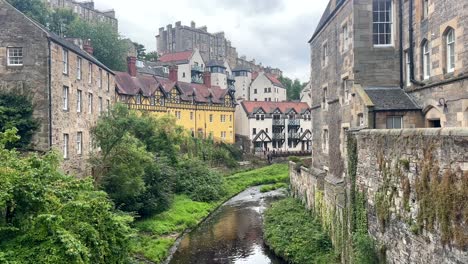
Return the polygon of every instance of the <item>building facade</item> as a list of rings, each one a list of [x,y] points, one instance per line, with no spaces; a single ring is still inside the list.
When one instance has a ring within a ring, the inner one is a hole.
[[[252,83],[250,84],[249,95],[248,100],[253,101],[265,101],[282,102],[287,100],[287,96],[286,89],[276,76],[272,74],[264,72],[254,72],[252,75]]]
[[[118,21],[115,14],[115,10],[109,10],[103,11],[95,9],[94,1],[83,1],[83,2],[72,0],[44,0],[51,8],[56,9],[62,8],[71,9],[76,14],[83,20],[91,23],[102,22],[108,23],[110,25],[118,32]]]
[[[236,115],[236,135],[249,141],[252,152],[258,154],[267,151],[283,152],[294,151],[302,151],[307,152],[311,150],[311,115],[309,107],[307,103],[286,102],[262,101],[243,101],[237,106]]]
[[[211,76],[211,72],[207,71],[203,73],[203,83],[193,82],[187,82],[178,80],[178,66],[170,66],[169,78],[163,75],[144,73],[139,73],[136,64],[136,58],[130,57],[128,60],[128,72],[116,72],[116,79],[117,101],[126,104],[131,109],[149,112],[156,116],[160,116],[169,114],[175,116],[177,124],[192,132],[192,136],[206,139],[211,138],[218,142],[225,142],[233,145],[235,136],[234,116],[235,106],[234,94],[228,89],[222,89],[221,87],[212,85]]]
[[[89,45],[78,46],[47,31],[7,3],[0,0],[0,22],[7,31],[0,35],[0,90],[5,91],[10,91],[31,96],[34,107],[33,115],[38,121],[40,126],[33,138],[31,149],[43,152],[54,149],[63,156],[62,168],[65,172],[82,176],[90,175],[90,169],[87,162],[89,155],[94,149],[91,137],[90,130],[96,123],[100,115],[105,114],[115,99],[114,94],[114,73],[82,48],[87,48],[90,53]]]

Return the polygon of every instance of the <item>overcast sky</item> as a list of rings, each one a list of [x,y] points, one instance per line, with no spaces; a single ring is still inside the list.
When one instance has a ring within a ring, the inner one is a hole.
[[[285,75],[292,78],[298,78],[302,81],[308,81],[310,73],[310,52],[307,42],[312,35],[320,17],[329,0],[94,0],[95,4],[98,9],[114,8],[119,21],[119,30],[121,34],[145,45],[148,51],[156,50],[156,36],[159,28],[180,21],[185,25],[189,25],[192,20],[196,22],[197,27],[206,25],[210,33],[224,31],[227,37],[237,49],[239,56],[246,55],[248,59],[255,58],[257,62],[282,69]]]

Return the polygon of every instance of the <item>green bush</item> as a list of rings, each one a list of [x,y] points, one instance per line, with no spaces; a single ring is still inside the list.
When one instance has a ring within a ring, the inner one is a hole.
[[[308,212],[300,202],[292,198],[287,198],[273,204],[265,213],[264,222],[264,235],[266,243],[271,247],[276,254],[282,257],[290,263],[302,264],[317,263],[340,263],[333,251],[332,242],[318,220],[314,219],[312,215]]]
[[[282,183],[283,182],[274,184],[266,185],[265,185],[260,188],[260,192],[264,193],[267,192],[268,192],[282,188],[288,188],[288,184],[286,183]]]

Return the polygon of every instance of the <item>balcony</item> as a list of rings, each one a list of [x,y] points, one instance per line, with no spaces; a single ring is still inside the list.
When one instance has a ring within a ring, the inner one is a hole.
[[[203,67],[202,67],[198,65],[192,65],[191,68],[192,71],[195,72],[203,73],[204,71]]]
[[[203,78],[198,76],[192,76],[191,82],[193,83],[202,84],[203,84]]]
[[[300,139],[300,133],[298,132],[289,132],[288,134],[288,138],[291,139],[296,139],[296,140]]]
[[[233,82],[235,82],[235,77],[233,75],[229,74],[227,74],[227,80]]]
[[[289,119],[288,122],[288,126],[300,126],[300,119]]]
[[[273,126],[285,126],[285,120],[283,119],[273,119]]]
[[[235,91],[236,89],[234,85],[232,84],[228,84],[228,89],[231,91]]]
[[[272,139],[275,140],[284,140],[285,138],[285,134],[283,133],[273,133],[273,135]]]

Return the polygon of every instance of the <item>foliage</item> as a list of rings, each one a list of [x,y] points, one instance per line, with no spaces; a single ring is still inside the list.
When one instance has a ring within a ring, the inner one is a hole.
[[[265,185],[260,188],[260,192],[264,193],[272,191],[283,188],[288,188],[288,184],[286,183],[277,183],[275,184]]]
[[[288,170],[288,166],[285,164],[275,164],[270,166],[258,169],[245,172],[238,173],[228,177],[226,177],[227,193],[231,196],[236,194],[251,186],[255,186],[267,184],[272,184],[280,182],[287,182],[289,179]]]
[[[20,139],[14,142],[10,142],[6,144],[6,148],[10,149],[13,148],[19,148],[24,149],[28,147],[35,131],[39,126],[37,121],[33,117],[33,110],[34,112],[32,101],[28,96],[17,94],[10,92],[0,92],[0,132],[3,132],[8,129],[17,128]]]
[[[175,189],[176,193],[188,195],[193,201],[207,202],[219,200],[225,193],[224,182],[220,175],[206,167],[202,162],[192,159],[188,159],[179,163],[176,179]]]
[[[137,53],[137,59],[140,60],[145,60],[146,58],[146,49],[144,45],[142,44],[140,44],[136,42],[133,43],[136,49]]]
[[[309,263],[340,263],[334,254],[331,240],[323,229],[319,221],[313,218],[309,211],[306,210],[300,202],[292,198],[287,198],[273,204],[265,213],[264,220],[264,235],[266,242],[274,251],[277,255],[281,256],[290,263],[306,264]]]
[[[47,24],[48,29],[53,32],[60,36],[68,36],[69,30],[70,25],[72,24],[79,19],[77,15],[74,13],[72,9],[66,8],[60,8],[51,12],[48,23]]]
[[[47,25],[47,24],[49,20],[51,11],[47,8],[45,1],[37,0],[7,0],[10,4],[23,13],[27,16],[33,19],[43,25]]]
[[[125,61],[127,50],[126,45],[117,32],[112,27],[109,23],[101,22],[91,24],[81,20],[74,20],[70,25],[68,29],[68,37],[86,39],[90,39],[94,50],[93,56],[112,70],[121,71],[126,71],[127,67],[126,60]]]
[[[150,52],[146,53],[145,58],[146,61],[155,62],[158,60],[159,56],[159,54],[155,51]]]
[[[299,79],[295,79],[294,81],[287,77],[279,76],[279,81],[285,86],[287,94],[287,99],[290,100],[299,100],[300,98],[300,94],[305,84],[301,84],[300,80]]]
[[[129,241],[131,230],[128,225],[133,220],[130,216],[119,213],[113,211],[113,205],[108,199],[106,194],[95,190],[90,179],[78,180],[70,176],[63,175],[58,169],[59,162],[55,154],[51,153],[41,157],[37,155],[22,156],[15,150],[8,150],[4,148],[5,142],[19,138],[15,135],[16,129],[0,133],[0,158],[2,165],[0,169],[0,238],[0,260],[8,259],[11,263],[124,263],[128,261]]]

